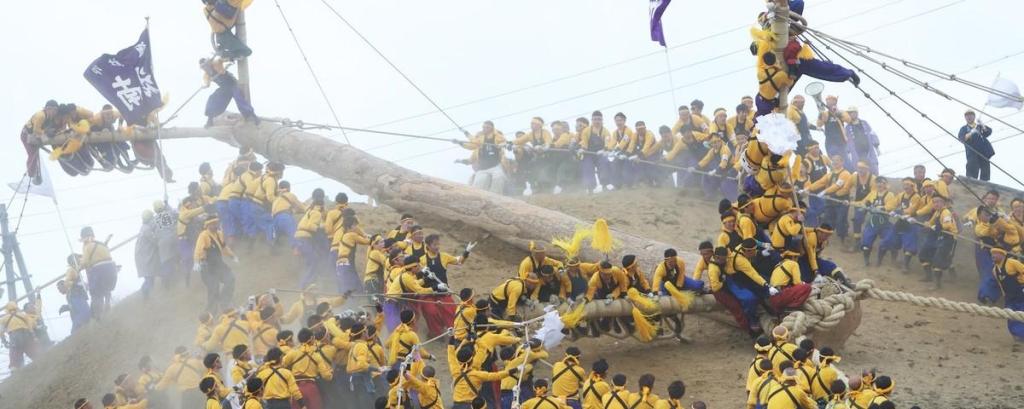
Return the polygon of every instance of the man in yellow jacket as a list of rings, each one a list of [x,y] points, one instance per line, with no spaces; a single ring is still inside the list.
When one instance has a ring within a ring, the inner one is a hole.
[[[615,150],[615,141],[611,133],[603,124],[603,112],[594,110],[591,117],[590,125],[581,131],[579,135],[579,145],[582,155],[580,165],[581,179],[584,189],[588,192],[593,192],[598,186],[602,186],[605,190],[611,189],[613,183],[611,169],[607,159],[610,152]]]
[[[83,244],[81,262],[78,267],[85,270],[89,285],[89,290],[91,301],[91,307],[94,318],[98,319],[110,309],[110,296],[116,285],[119,268],[112,259],[106,243],[97,241],[92,227],[83,227],[80,236]]]
[[[845,161],[843,156],[835,155],[831,157],[832,166],[831,181],[828,187],[818,195],[827,198],[821,223],[827,223],[832,226],[842,245],[846,245],[846,239],[849,227],[849,203],[856,176],[844,167]]]
[[[809,296],[812,288],[810,284],[802,282],[800,268],[797,260],[800,254],[795,251],[787,249],[781,253],[782,259],[771,273],[770,285],[779,290],[778,294],[768,297],[767,301],[770,307],[776,312],[781,312],[788,309],[797,309],[802,306]]]
[[[282,366],[292,371],[301,394],[310,409],[317,409],[322,408],[321,392],[317,383],[318,378],[329,382],[333,377],[332,365],[317,351],[316,341],[313,335],[313,331],[307,328],[303,328],[298,332],[297,339],[300,344],[298,348],[294,349],[284,356],[281,362]]]
[[[580,398],[582,405],[582,409],[603,409],[603,397],[611,391],[610,385],[605,381],[609,367],[608,363],[603,359],[599,359],[592,364],[590,373],[586,381],[583,386]]]
[[[297,228],[296,216],[303,214],[305,210],[304,206],[300,200],[291,191],[291,185],[289,181],[285,180],[281,180],[278,184],[276,197],[271,204],[271,227],[267,229],[268,235],[268,241],[275,247],[279,245],[281,241],[288,241],[290,249],[296,249],[297,247],[294,236]]]
[[[871,251],[876,239],[883,239],[890,234],[893,224],[890,218],[897,209],[899,197],[889,190],[888,180],[881,176],[877,176],[875,182],[876,188],[857,204],[864,208],[864,223],[860,246],[866,268],[869,264]],[[877,257],[876,267],[880,266],[887,250],[884,246],[880,245]]]
[[[24,358],[27,354],[33,361],[36,356],[36,345],[37,341],[34,332],[37,322],[41,317],[38,310],[26,311],[19,310],[15,302],[8,302],[4,308],[4,314],[0,316],[0,335],[10,352],[10,368],[20,368],[24,366]],[[38,292],[33,295],[33,306],[39,306],[42,301]]]
[[[481,393],[480,389],[484,382],[499,381],[504,378],[518,374],[518,368],[509,368],[503,371],[491,372],[475,369],[472,364],[474,353],[473,348],[468,346],[456,349],[455,345],[449,345],[447,355],[450,373],[453,380],[452,387],[452,396],[453,404],[452,409],[472,409],[472,403]]]
[[[300,389],[294,373],[283,364],[284,355],[280,348],[275,348],[268,350],[265,361],[256,374],[256,378],[263,380],[263,398],[266,402],[266,409],[290,409],[294,403],[300,408],[312,408]]]
[[[952,211],[948,206],[948,199],[937,192],[932,197],[932,215],[927,225],[925,236],[919,255],[920,260],[925,267],[925,276],[922,281],[929,282],[934,281],[936,289],[941,288],[941,281],[944,271],[951,267],[956,247],[956,237],[959,233],[959,227]]]
[[[218,54],[227,59],[240,59],[252,55],[252,50],[236,36],[234,32],[235,26],[240,14],[244,12],[251,4],[253,0],[203,0],[204,6],[203,10],[216,41],[216,50]]]
[[[199,408],[203,404],[204,398],[196,388],[204,372],[203,362],[191,354],[185,346],[179,346],[174,351],[174,356],[154,389],[158,391],[163,391],[170,387],[174,387],[182,402],[182,408]]]
[[[199,273],[207,289],[207,311],[212,312],[221,310],[225,306],[230,306],[233,295],[235,283],[235,278],[234,274],[225,261],[224,257],[231,257],[237,264],[238,258],[226,244],[223,232],[219,228],[219,220],[215,218],[209,218],[204,223],[204,230],[198,235],[193,255],[193,272]]]
[[[565,402],[570,407],[576,409],[581,409],[581,404],[579,394],[586,378],[586,371],[580,364],[580,358],[581,352],[579,348],[575,346],[566,347],[565,356],[562,360],[555,362],[552,368],[551,389],[551,393],[553,397]]]
[[[626,389],[627,377],[623,374],[617,374],[612,377],[612,385],[611,390],[602,397],[601,401],[603,409],[631,409],[631,392]]]
[[[1017,259],[1008,257],[1008,252],[1004,249],[994,247],[991,251],[994,266],[992,274],[1004,299],[1006,308],[1017,311],[1024,311],[1024,263]],[[1024,321],[1009,320],[1007,324],[1008,330],[1017,342],[1024,342]]]
[[[480,132],[473,136],[465,131],[465,135],[468,141],[453,141],[466,149],[473,151],[472,162],[474,173],[472,177],[472,185],[476,188],[498,194],[503,194],[507,183],[507,174],[505,169],[508,165],[503,152],[506,145],[506,140],[502,132],[495,129],[492,121],[485,121]]]

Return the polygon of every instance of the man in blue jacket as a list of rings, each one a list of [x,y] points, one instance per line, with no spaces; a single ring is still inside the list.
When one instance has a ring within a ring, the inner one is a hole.
[[[976,121],[976,115],[974,111],[968,110],[964,115],[966,121],[966,125],[962,126],[958,135],[959,140],[965,145],[966,161],[966,176],[970,178],[986,181],[990,180],[990,164],[989,160],[994,154],[993,148],[988,138],[992,133],[992,129]]]

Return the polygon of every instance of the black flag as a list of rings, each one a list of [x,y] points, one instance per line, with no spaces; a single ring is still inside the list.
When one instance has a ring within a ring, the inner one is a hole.
[[[162,105],[161,95],[153,74],[151,56],[151,46],[147,27],[143,32],[135,44],[118,52],[116,55],[104,54],[91,63],[84,73],[86,80],[96,88],[120,113],[129,124],[145,126],[148,114]]]

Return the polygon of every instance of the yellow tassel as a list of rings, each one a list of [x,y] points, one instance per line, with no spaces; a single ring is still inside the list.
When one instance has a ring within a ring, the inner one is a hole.
[[[683,312],[688,311],[696,295],[694,292],[690,291],[679,290],[671,283],[666,282],[665,287],[668,292],[680,306]]]
[[[656,314],[660,312],[660,308],[657,302],[643,295],[635,288],[630,288],[627,292],[627,297],[632,304],[646,314]]]
[[[558,238],[552,239],[552,245],[563,250],[566,254],[567,258],[577,257],[582,247],[583,241],[592,236],[592,231],[589,229],[584,227],[582,228],[577,228],[574,234],[571,238]]]
[[[597,219],[593,228],[593,236],[591,240],[591,247],[596,250],[606,255],[612,252],[613,246],[613,239],[608,225],[606,219]]]
[[[634,307],[632,310],[632,317],[634,321],[635,329],[634,336],[642,342],[649,342],[653,340],[657,333],[657,329],[655,325],[651,323],[645,315],[638,308]]]
[[[54,148],[53,148],[49,156],[50,160],[58,160],[63,154],[63,147],[56,147]]]
[[[582,322],[585,317],[585,312],[586,302],[580,302],[569,312],[565,314],[560,317],[563,324],[567,329],[575,328]]]

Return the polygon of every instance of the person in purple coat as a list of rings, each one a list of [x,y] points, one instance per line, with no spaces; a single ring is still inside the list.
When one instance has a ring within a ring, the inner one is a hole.
[[[875,175],[879,174],[878,164],[879,140],[877,135],[872,129],[868,122],[859,118],[859,114],[856,107],[851,107],[846,110],[849,117],[849,121],[845,127],[845,132],[849,140],[849,153],[855,163],[862,161],[866,162],[869,166],[870,172]]]

